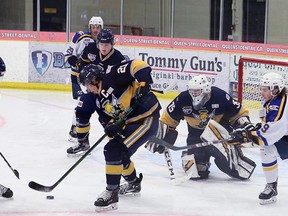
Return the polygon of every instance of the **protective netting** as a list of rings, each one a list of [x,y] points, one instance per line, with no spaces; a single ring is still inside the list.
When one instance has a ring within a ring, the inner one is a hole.
[[[238,99],[241,94],[242,102],[243,106],[249,109],[250,114],[251,118],[255,121],[259,121],[259,111],[262,102],[262,98],[259,89],[259,83],[262,76],[267,73],[271,72],[275,72],[281,74],[284,78],[287,87],[288,79],[288,59],[286,63],[284,60],[278,61],[279,60],[263,59],[241,58],[239,62],[239,70],[238,68],[239,75],[238,84],[241,83],[242,78],[242,87],[238,88]]]

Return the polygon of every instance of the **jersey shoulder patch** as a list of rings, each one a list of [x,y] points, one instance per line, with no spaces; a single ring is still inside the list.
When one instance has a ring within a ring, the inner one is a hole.
[[[72,39],[72,41],[75,45],[76,44],[84,38],[92,38],[91,33],[87,31],[80,31],[76,32]]]
[[[141,60],[132,60],[131,63],[131,70],[134,74],[135,73],[141,69],[149,66],[147,63]]]

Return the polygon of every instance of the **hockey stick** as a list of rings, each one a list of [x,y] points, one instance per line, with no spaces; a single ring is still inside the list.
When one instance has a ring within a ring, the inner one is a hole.
[[[50,186],[45,186],[40,184],[33,181],[30,181],[28,185],[31,188],[35,190],[45,192],[49,192],[53,190],[73,169],[88,155],[92,152],[94,148],[100,144],[107,135],[105,133],[86,153],[70,168],[63,176],[52,185]],[[132,106],[122,115],[120,117],[116,122],[115,124],[119,124],[126,119],[129,114],[134,110],[134,107]]]
[[[168,85],[166,89],[160,90],[155,89],[151,89],[151,91],[162,94],[165,94],[171,90],[175,87],[177,83],[175,81],[171,81],[171,84]]]
[[[0,153],[1,157],[2,157],[8,166],[17,178],[20,179],[19,174],[19,172],[15,169],[12,168],[12,167],[1,152]]]
[[[170,152],[168,148],[165,148],[164,152],[163,152],[167,165],[167,167],[169,171],[170,179],[173,180],[176,178],[176,177],[173,166],[172,159]],[[165,94],[171,90],[175,87],[177,83],[174,81],[172,81],[172,82],[166,89],[162,90],[151,89],[151,91],[162,94]]]
[[[164,152],[163,152],[167,165],[168,169],[170,173],[170,179],[172,180],[176,178],[176,177],[173,166],[172,159],[170,152],[168,148],[165,148]]]
[[[193,144],[194,145],[180,146],[176,146],[172,145],[169,143],[165,141],[154,136],[151,136],[151,138],[149,140],[163,146],[172,150],[177,151],[187,149],[194,149],[196,148],[203,147],[215,144],[223,143],[232,140],[232,137],[228,138],[229,139],[224,139],[216,141],[205,142]]]

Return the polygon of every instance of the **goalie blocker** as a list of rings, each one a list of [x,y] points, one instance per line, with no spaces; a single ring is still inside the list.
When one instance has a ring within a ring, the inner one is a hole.
[[[177,138],[178,134],[177,130],[174,130],[176,129],[170,127],[166,124],[161,121],[159,121],[159,126],[156,135],[157,138],[162,139],[172,145],[174,145],[175,142]],[[145,148],[146,148],[153,153],[157,152],[160,154],[161,154],[165,151],[165,147],[157,143],[150,141],[148,141],[145,146]]]

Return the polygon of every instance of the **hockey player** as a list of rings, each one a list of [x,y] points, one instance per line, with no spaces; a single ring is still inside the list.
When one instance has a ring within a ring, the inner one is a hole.
[[[79,62],[79,72],[86,65],[90,64],[90,63],[94,64],[99,65],[106,71],[107,68],[119,63],[122,61],[126,60],[124,56],[123,56],[121,52],[114,48],[114,36],[113,32],[109,29],[104,28],[100,32],[97,37],[97,39],[95,42],[91,43],[84,49]]]
[[[80,71],[86,64],[92,63],[99,66],[103,68],[104,71],[116,64],[118,64],[125,60],[125,57],[118,50],[113,47],[114,43],[114,35],[110,29],[102,29],[97,37],[97,42],[91,43],[85,48],[81,56],[79,66]],[[91,115],[85,116],[80,115],[76,113],[76,135],[78,144],[67,149],[68,156],[82,155],[90,148],[89,139],[90,123],[90,119]],[[82,94],[80,98],[80,103],[88,101],[92,98],[91,94]],[[97,45],[100,49],[98,51]]]
[[[118,194],[122,195],[129,194],[139,194],[141,187],[142,173],[137,177],[134,165],[130,158],[135,153],[139,147],[147,141],[150,137],[156,133],[158,127],[161,107],[159,102],[156,97],[150,90],[150,84],[153,82],[150,74],[151,69],[146,62],[139,60],[132,60],[114,66],[104,74],[101,67],[91,64],[84,67],[79,76],[81,83],[87,88],[88,92],[93,93],[94,97],[89,101],[84,102],[80,100],[81,104],[76,109],[76,113],[83,116],[89,116],[96,110],[99,116],[99,121],[104,128],[105,132],[109,138],[109,140],[104,147],[104,153],[106,164],[106,190],[100,194],[94,204],[97,211],[115,209],[117,208]],[[130,108],[134,109],[120,125],[115,123],[120,116]],[[127,181],[120,185],[121,176]]]
[[[4,197],[5,198],[12,198],[13,196],[13,191],[11,189],[4,186],[0,184],[0,196]],[[0,56],[0,80],[2,79],[6,71],[6,66],[2,58]]]
[[[103,27],[104,23],[101,17],[93,16],[89,21],[88,25],[89,31],[82,31],[76,32],[72,39],[72,43],[74,44],[74,47],[70,46],[67,50],[66,53],[67,51],[66,57],[68,62],[71,66],[71,75],[72,91],[72,95],[73,99],[78,100],[78,99],[82,94],[83,93],[79,84],[78,79],[79,71],[78,73],[77,65],[79,61],[79,59],[85,47],[90,43],[95,42],[97,36]],[[72,123],[71,128],[69,134],[69,141],[73,141],[77,139],[76,130],[76,122],[75,113],[73,113]]]
[[[162,114],[160,120],[160,125],[157,133],[157,137],[173,144],[176,140],[178,133],[176,129],[182,119],[187,121],[188,130],[187,145],[192,145],[203,141],[200,138],[210,119],[212,119],[221,125],[227,130],[231,132],[231,127],[235,128],[247,126],[252,127],[248,115],[248,111],[239,102],[235,100],[227,93],[223,90],[210,84],[205,75],[193,76],[189,83],[189,89],[180,93],[167,107]],[[207,179],[209,175],[210,157],[214,157],[215,163],[220,170],[231,177],[242,179],[248,179],[256,166],[254,162],[244,156],[239,145],[231,146],[226,143],[213,145],[190,149],[182,152],[182,166],[187,175],[189,172],[193,178]],[[164,147],[152,142],[148,142],[145,147],[152,152],[163,153]],[[248,171],[242,169],[239,163],[245,163],[249,167]],[[208,137],[202,137],[206,141],[210,141]]]
[[[277,201],[276,197],[278,193],[277,191],[278,171],[278,164],[277,159],[281,159],[283,160],[288,158],[288,117],[287,92],[284,80],[282,76],[276,73],[272,72],[263,75],[259,86],[260,92],[264,100],[260,113],[260,117],[262,121],[262,127],[258,130],[251,131],[244,129],[235,131],[235,134],[238,138],[238,142],[248,142],[252,140],[254,143],[261,146],[260,152],[263,169],[267,183],[263,192],[261,192],[259,196],[260,204],[265,204],[274,203]]]

